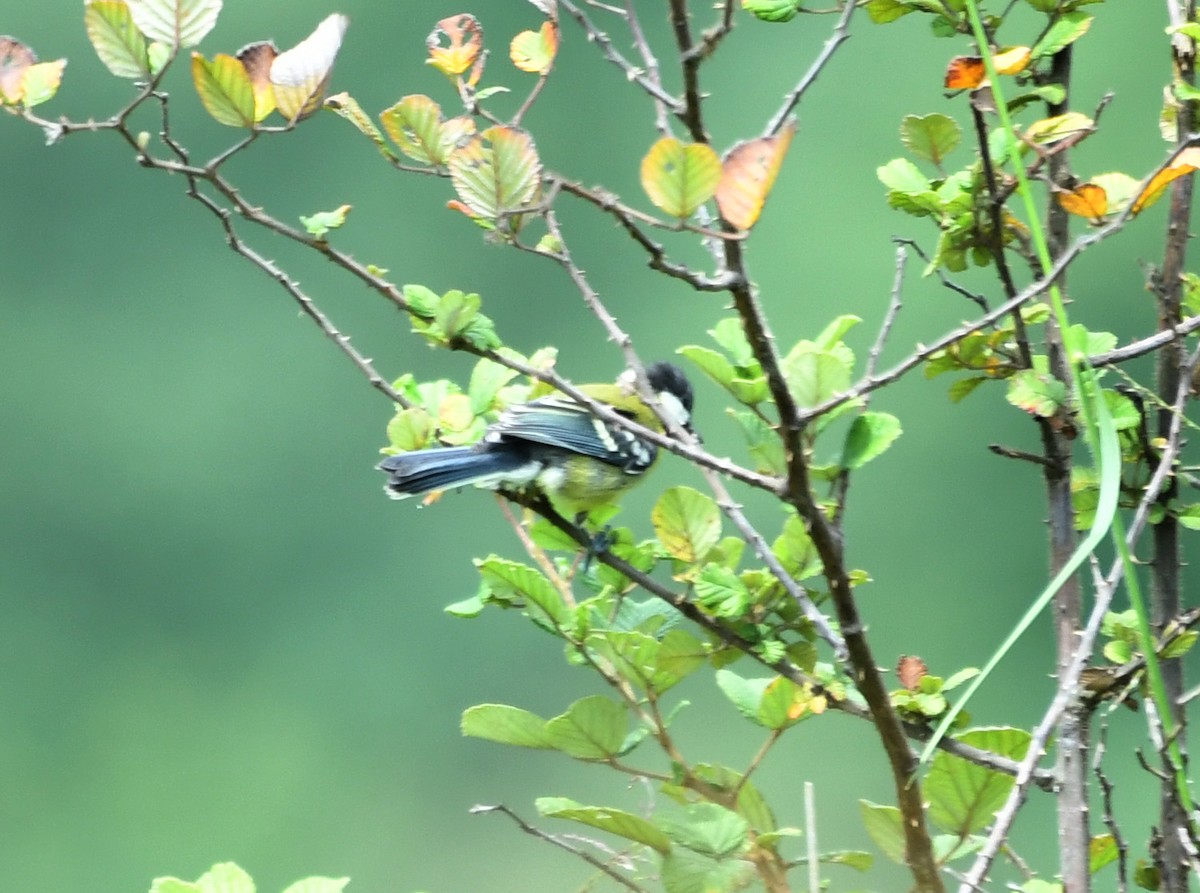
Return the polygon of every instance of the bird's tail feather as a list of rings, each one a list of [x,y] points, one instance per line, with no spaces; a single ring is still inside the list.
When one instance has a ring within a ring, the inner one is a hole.
[[[397,454],[386,458],[378,464],[378,468],[390,474],[384,488],[390,497],[398,499],[467,485],[496,486],[503,484],[518,486],[528,482],[536,474],[537,468],[532,467],[528,457],[505,451],[481,451],[468,447],[450,447]]]

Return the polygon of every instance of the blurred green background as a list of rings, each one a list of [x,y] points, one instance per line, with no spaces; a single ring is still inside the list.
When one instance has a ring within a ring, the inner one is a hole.
[[[458,716],[470,704],[504,701],[551,716],[598,684],[563,663],[559,647],[513,613],[457,621],[441,608],[475,591],[472,555],[522,553],[487,496],[467,492],[427,509],[386,501],[374,465],[391,408],[272,283],[227,250],[213,218],[183,195],[183,181],[138,168],[115,136],[80,134],[47,149],[37,129],[0,117],[0,308],[0,432],[0,873],[8,889],[142,891],[156,875],[196,876],[216,860],[237,859],[268,892],[306,874],[351,875],[353,891],[576,889],[588,870],[497,818],[469,817],[471,804],[502,802],[532,817],[534,796],[556,795],[638,809],[648,795],[599,769],[459,737]],[[1043,504],[1037,473],[988,454],[988,442],[1034,447],[1034,427],[992,388],[952,407],[945,386],[913,373],[872,404],[901,416],[906,435],[856,478],[850,501],[849,560],[876,580],[860,592],[881,662],[920,653],[939,674],[983,662],[1044,581]],[[874,168],[901,153],[897,127],[903,114],[947,111],[966,123],[964,100],[943,97],[942,68],[965,44],[932,39],[922,16],[878,27],[858,14],[849,40],[798,109],[800,131],[749,250],[751,267],[784,348],[844,312],[865,318],[849,340],[864,358],[887,303],[895,265],[891,235],[913,236],[932,249],[932,227],[888,210]],[[346,122],[321,114],[289,136],[264,140],[228,166],[247,198],[285,220],[350,202],[355,210],[334,241],[402,281],[480,292],[507,342],[522,350],[558,344],[561,370],[576,380],[610,379],[621,359],[553,263],[486,244],[476,228],[446,207],[446,182],[395,174]],[[352,16],[333,84],[373,112],[420,91],[453,108],[450,85],[424,63],[424,38],[437,19],[464,10],[480,16],[492,54],[483,82],[514,88],[496,107],[507,112],[534,80],[506,62],[510,36],[539,22],[533,6],[512,1],[391,3],[229,2],[202,48],[209,55],[269,36],[289,47],[332,10]],[[557,71],[528,120],[545,164],[649,208],[637,185],[638,162],[655,137],[648,105],[567,21]],[[1140,178],[1166,151],[1155,125],[1169,68],[1160,7],[1111,2],[1076,49],[1076,99],[1084,111],[1114,90],[1101,130],[1075,156],[1082,176],[1118,169]],[[667,356],[681,343],[705,343],[723,302],[656,275],[613,223],[563,197],[560,211],[578,260],[646,357]],[[892,798],[868,726],[834,715],[792,732],[761,772],[782,821],[799,825],[803,781],[816,781],[822,848],[870,848],[854,800]],[[719,148],[756,134],[828,36],[832,18],[812,16],[772,27],[739,12],[737,31],[704,73],[709,127]],[[252,243],[287,269],[384,372],[468,378],[470,359],[428,351],[394,310],[316,257],[242,227]],[[1131,338],[1154,325],[1141,267],[1161,255],[1162,208],[1156,208],[1072,269],[1075,320]],[[0,29],[69,64],[63,89],[43,113],[104,117],[128,96],[129,84],[107,75],[86,41],[78,1],[7,7]],[[1050,636],[1040,628],[1022,643],[972,709],[980,723],[1033,723],[1052,689]],[[676,727],[690,758],[744,765],[760,742],[703,673],[681,692],[693,702]],[[885,364],[973,315],[973,307],[926,279],[914,257]],[[1152,798],[1132,759],[1144,720],[1123,712],[1112,724],[1109,759],[1135,851],[1153,820]],[[205,118],[182,64],[169,77],[178,137],[201,159],[229,144],[235,134]],[[698,423],[712,447],[739,456],[740,442],[716,390],[700,385]],[[1039,794],[1014,842],[1038,867],[1051,868],[1050,801]],[[655,493],[671,483],[701,484],[681,462],[668,459],[621,516],[644,535]],[[671,58],[664,3],[637,2],[667,69]],[[903,881],[887,869],[863,882],[842,869],[836,889],[889,888]],[[769,532],[779,522],[774,508],[749,497],[749,509]],[[991,271],[971,271],[960,281],[996,297]],[[669,240],[679,259],[703,259],[688,237]],[[1002,36],[1016,44],[1033,38],[1015,26]]]

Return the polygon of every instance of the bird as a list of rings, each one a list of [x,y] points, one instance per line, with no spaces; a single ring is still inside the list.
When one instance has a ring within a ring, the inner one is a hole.
[[[402,499],[470,485],[481,488],[542,492],[554,506],[580,524],[591,510],[614,503],[649,471],[658,458],[658,447],[624,428],[601,419],[586,406],[560,393],[507,407],[475,445],[432,448],[389,455],[375,466],[389,475],[384,488],[389,498]],[[694,393],[685,372],[670,362],[656,362],[646,367],[646,377],[663,418],[638,394],[632,369],[625,371],[614,384],[580,385],[579,392],[651,430],[664,433],[663,419],[690,432]]]

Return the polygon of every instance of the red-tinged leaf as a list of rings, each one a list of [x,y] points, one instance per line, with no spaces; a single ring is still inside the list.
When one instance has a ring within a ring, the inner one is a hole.
[[[541,166],[532,139],[526,132],[502,126],[495,126],[471,138],[451,153],[448,162],[452,182],[459,197],[472,215],[495,221],[508,213],[530,204],[537,194],[540,182]],[[514,227],[520,224],[514,220],[510,223]]]
[[[1186,150],[1169,166],[1156,174],[1133,202],[1132,213],[1136,215],[1159,200],[1170,183],[1177,178],[1191,173],[1200,168],[1200,148],[1193,147]]]
[[[18,103],[23,97],[22,81],[25,70],[37,62],[37,57],[33,50],[14,37],[0,36],[0,100],[7,103]]]
[[[458,14],[440,20],[425,40],[429,54],[427,62],[452,79],[459,77],[471,71],[465,81],[471,86],[477,84],[482,72],[484,60],[482,27],[476,18],[469,14]]]
[[[711,147],[700,143],[686,144],[667,136],[654,144],[641,163],[641,183],[653,203],[670,216],[682,219],[689,217],[700,205],[714,195],[721,178],[721,161]]]
[[[986,70],[981,57],[975,56],[958,56],[951,59],[946,70],[944,81],[944,86],[949,89],[973,89],[981,85],[986,79]]]
[[[438,166],[446,164],[452,151],[468,136],[474,134],[475,126],[472,119],[462,117],[444,121],[439,105],[428,97],[420,94],[414,94],[403,98],[379,116],[384,129],[404,154],[420,163]]]
[[[556,54],[559,42],[559,33],[557,24],[552,21],[545,21],[537,32],[526,30],[513,37],[510,47],[510,57],[514,65],[522,71],[544,75],[549,72]]]
[[[997,53],[993,55],[993,65],[999,75],[1012,75],[1017,74],[1025,70],[1031,58],[1031,51],[1029,47],[1023,46],[1016,46]]]
[[[903,655],[899,660],[896,672],[902,686],[909,691],[916,691],[921,679],[928,674],[927,664],[918,656]]]
[[[1070,192],[1061,192],[1057,194],[1057,200],[1061,207],[1071,214],[1085,218],[1094,224],[1102,223],[1109,210],[1108,196],[1104,188],[1094,183],[1083,183]]]
[[[239,127],[251,127],[255,122],[255,98],[249,77],[243,65],[237,58],[224,54],[219,54],[210,62],[197,52],[193,52],[191,65],[193,80],[204,107],[215,120],[228,126]]]
[[[126,0],[131,16],[139,31],[152,41],[158,41],[169,47],[187,48],[197,45],[214,26],[222,6],[222,0]]]
[[[281,114],[290,121],[300,121],[320,108],[331,77],[334,64],[349,22],[348,16],[335,14],[323,20],[311,35],[292,48],[276,56],[270,65],[270,78],[277,106]]]
[[[722,170],[715,196],[722,217],[736,229],[746,230],[752,227],[760,215],[796,130],[794,118],[775,136],[760,138],[737,145],[727,154],[722,164]]]
[[[243,66],[249,79],[254,97],[254,120],[259,123],[276,108],[275,92],[270,80],[271,67],[278,54],[275,44],[270,41],[261,41],[249,44],[238,50],[236,56]]]
[[[135,24],[124,0],[92,0],[85,9],[85,26],[88,37],[102,63],[116,76],[128,78],[147,78],[150,72],[146,40]]]

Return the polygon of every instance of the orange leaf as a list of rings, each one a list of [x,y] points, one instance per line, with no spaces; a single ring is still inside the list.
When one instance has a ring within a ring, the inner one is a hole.
[[[1108,212],[1108,198],[1106,190],[1102,187],[1093,183],[1083,183],[1071,192],[1057,193],[1057,200],[1061,207],[1069,213],[1086,218],[1095,225],[1101,223]]]
[[[998,74],[1005,75],[1013,75],[1025,70],[1031,58],[1031,48],[1024,46],[1016,46],[995,54],[993,58],[993,64]]]
[[[742,143],[734,147],[723,160],[721,177],[715,196],[722,218],[738,229],[746,230],[752,227],[760,215],[766,199],[773,185],[796,130],[794,118],[776,135]]]
[[[1167,187],[1173,180],[1190,173],[1200,168],[1200,148],[1194,147],[1185,150],[1180,155],[1171,165],[1157,173],[1140,193],[1133,203],[1132,213],[1136,215],[1159,200]]]
[[[946,71],[944,82],[944,86],[949,89],[974,89],[986,80],[986,71],[981,57],[975,56],[958,56],[951,59]]]
[[[483,68],[483,34],[482,27],[476,18],[469,14],[458,14],[440,20],[425,41],[430,57],[425,61],[451,78],[461,76],[471,69],[466,81],[472,87],[478,82]],[[446,45],[442,43],[444,37]]]
[[[0,35],[0,102],[16,103],[20,101],[24,94],[22,82],[24,72],[37,61],[36,54],[27,46],[15,38]]]

